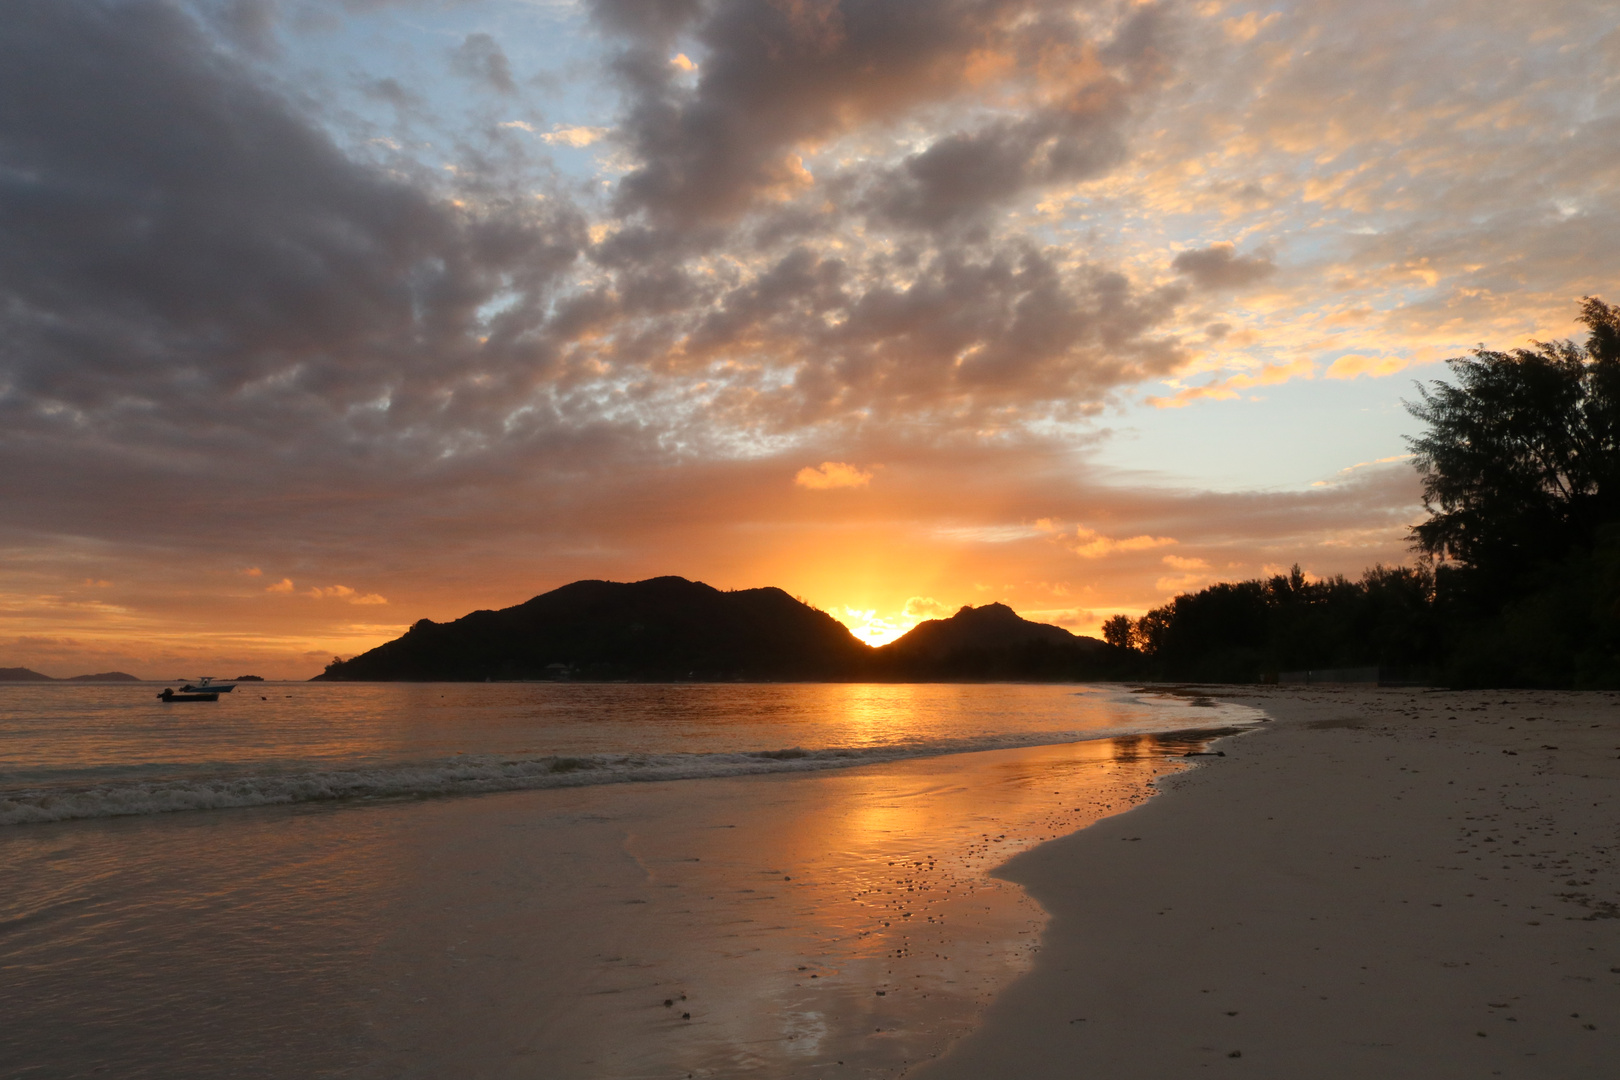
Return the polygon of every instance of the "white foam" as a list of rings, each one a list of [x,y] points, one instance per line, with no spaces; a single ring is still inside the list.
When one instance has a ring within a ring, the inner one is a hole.
[[[460,756],[450,759],[371,768],[131,781],[98,785],[0,792],[0,826],[99,818],[326,801],[438,796],[630,782],[644,782],[837,769],[919,757],[1169,732],[1167,725],[1146,732],[1140,727],[1065,733],[1041,732],[965,739],[806,750],[798,748],[760,751],[698,754],[604,754],[573,757]]]

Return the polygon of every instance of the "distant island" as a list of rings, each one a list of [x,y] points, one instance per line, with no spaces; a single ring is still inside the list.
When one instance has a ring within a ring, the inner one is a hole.
[[[109,672],[72,676],[65,679],[60,679],[37,672],[25,667],[0,668],[0,682],[53,682],[60,681],[83,682],[137,682],[141,681],[138,677],[122,672]]]
[[[877,648],[860,641],[838,620],[775,587],[726,591],[679,577],[666,576],[633,583],[577,581],[507,609],[476,611],[446,624],[422,619],[401,637],[348,660],[333,660],[317,681],[466,681],[556,679],[665,681],[680,680],[890,680],[1087,679],[1121,677],[1130,665],[1129,651],[1054,626],[1025,620],[1002,603],[963,608],[950,618],[925,621],[892,643]]]

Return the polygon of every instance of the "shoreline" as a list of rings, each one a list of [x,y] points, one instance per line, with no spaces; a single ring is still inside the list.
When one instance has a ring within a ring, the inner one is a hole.
[[[1050,916],[1033,969],[997,996],[975,1031],[908,1076],[925,1080],[1001,1075],[1163,1079],[1222,1069],[1269,1077],[1563,1077],[1603,1075],[1620,1052],[1620,936],[1615,933],[1620,901],[1620,696],[1600,693],[1205,687],[1206,695],[1265,709],[1274,722],[1220,744],[1226,755],[1160,781],[1161,793],[1141,806],[1015,856],[995,872],[1023,888]]]
[[[0,1004],[15,1021],[0,1032],[0,1063],[73,1076],[107,1068],[172,1076],[336,1076],[627,1077],[732,1075],[894,1077],[972,1031],[989,1001],[1027,969],[1046,917],[1023,891],[989,874],[1007,855],[1154,797],[1149,782],[1178,768],[1191,736],[1147,735],[894,761],[856,769],[508,792],[481,798],[379,800],[336,812],[307,804],[58,823],[0,831],[11,890],[0,901],[0,961],[17,974],[0,992]]]

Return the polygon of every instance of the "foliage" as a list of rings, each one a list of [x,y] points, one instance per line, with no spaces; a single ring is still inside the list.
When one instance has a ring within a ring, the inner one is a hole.
[[[1102,627],[1104,641],[1115,648],[1124,649],[1133,649],[1133,624],[1131,619],[1123,614],[1118,614],[1105,621]]]
[[[1407,404],[1412,415],[1428,424],[1428,431],[1408,441],[1422,477],[1428,520],[1412,528],[1415,548],[1432,557],[1455,562],[1475,573],[1477,588],[1504,589],[1545,562],[1558,560],[1591,539],[1599,525],[1620,519],[1620,311],[1590,296],[1584,300],[1581,319],[1592,331],[1584,348],[1565,340],[1507,353],[1477,349],[1468,357],[1447,361],[1457,382],[1419,386],[1420,402]]]
[[[1375,566],[1354,583],[1341,576],[1312,583],[1296,564],[1289,574],[1234,583],[1216,584],[1147,613],[1133,627],[1133,640],[1149,659],[1151,671],[1163,678],[1217,681],[1251,681],[1286,670],[1332,667],[1429,665],[1439,661],[1439,638],[1434,609],[1434,579],[1426,568]]]
[[[1310,583],[1296,566],[1288,576],[1215,585],[1149,612],[1131,627],[1130,640],[1161,678],[1251,680],[1270,672],[1310,668],[1371,666],[1437,669],[1449,685],[1620,687],[1620,309],[1588,296],[1579,316],[1590,332],[1583,346],[1565,340],[1504,353],[1481,349],[1448,362],[1455,381],[1419,386],[1420,401],[1407,407],[1428,428],[1410,441],[1429,519],[1413,527],[1411,539],[1426,561],[1418,567],[1374,567],[1355,582],[1339,577]]]

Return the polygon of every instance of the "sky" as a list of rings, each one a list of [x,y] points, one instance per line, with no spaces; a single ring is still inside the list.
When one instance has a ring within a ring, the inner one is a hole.
[[[1402,404],[1467,350],[1576,336],[1580,297],[1620,298],[1620,25],[1611,2],[1464,0],[1123,0],[10,0],[0,31],[0,663],[60,676],[115,669],[160,679],[201,673],[303,678],[430,619],[511,605],[570,581],[680,575],[727,589],[778,585],[879,643],[928,618],[994,600],[1083,634],[1207,584],[1301,567],[1316,577],[1411,561],[1406,530],[1425,515],[1405,439],[1419,429]]]

